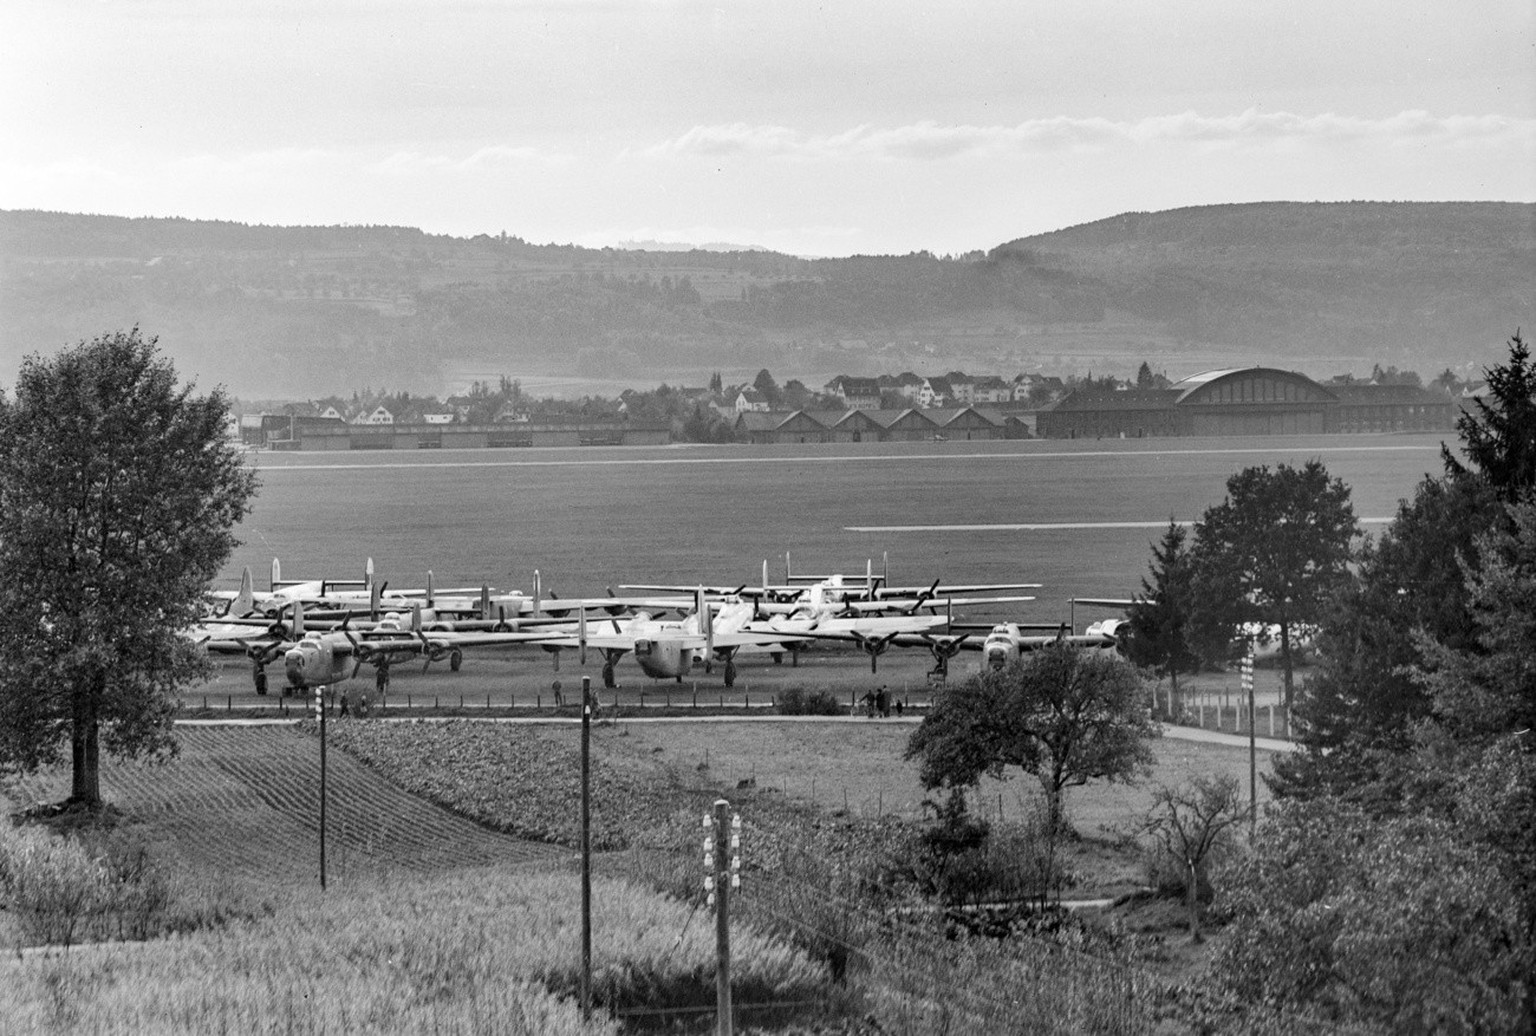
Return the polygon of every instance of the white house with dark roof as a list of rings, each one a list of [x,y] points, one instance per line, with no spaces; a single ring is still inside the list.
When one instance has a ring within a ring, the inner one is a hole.
[[[838,397],[848,409],[871,410],[880,408],[881,392],[878,379],[871,377],[856,377],[844,375],[839,375],[826,384],[823,391]]]

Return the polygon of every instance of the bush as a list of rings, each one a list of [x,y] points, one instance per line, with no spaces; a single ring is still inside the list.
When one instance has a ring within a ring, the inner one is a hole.
[[[16,912],[24,938],[33,943],[69,946],[107,899],[110,882],[106,869],[74,839],[60,838],[41,830],[6,828],[0,836],[0,885]]]
[[[844,708],[830,691],[823,689],[808,692],[802,687],[796,686],[787,688],[779,693],[775,700],[776,711],[782,715],[844,715]]]

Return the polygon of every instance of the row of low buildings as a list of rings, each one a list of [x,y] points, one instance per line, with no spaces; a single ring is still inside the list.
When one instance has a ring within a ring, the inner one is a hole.
[[[852,405],[875,379],[837,378],[848,408],[777,411],[737,405],[733,428],[737,441],[757,443],[801,443],[1011,439],[1018,438],[1132,438],[1154,436],[1227,436],[1451,430],[1462,403],[1442,393],[1413,386],[1318,383],[1297,372],[1255,366],[1208,371],[1163,389],[1080,388],[1038,410],[1019,404],[887,408]],[[305,416],[262,415],[259,425],[242,428],[246,441],[279,449],[336,450],[663,444],[670,439],[670,426],[610,417],[518,419],[479,425],[448,420],[402,423],[391,418],[349,422],[336,413]]]
[[[246,442],[279,450],[323,451],[498,448],[619,445],[662,445],[670,441],[670,425],[603,418],[556,418],[502,422],[492,424],[405,422],[355,424],[337,417],[314,415],[262,415],[257,428],[242,428]]]
[[[974,440],[1030,437],[1029,415],[1007,414],[992,408],[972,407],[929,409],[915,407],[899,409],[800,410],[789,412],[745,412],[738,415],[734,428],[737,440],[755,443],[797,443]]]

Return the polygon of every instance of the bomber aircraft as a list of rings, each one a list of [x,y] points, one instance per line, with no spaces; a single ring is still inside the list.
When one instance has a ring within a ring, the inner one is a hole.
[[[545,640],[549,634],[527,631],[427,631],[422,628],[419,609],[411,609],[409,626],[399,612],[391,612],[378,622],[353,631],[345,620],[327,630],[306,630],[302,601],[294,603],[290,628],[277,624],[255,636],[240,637],[223,632],[198,638],[210,653],[243,654],[251,659],[257,694],[266,694],[265,666],[282,657],[289,687],[295,690],[334,683],[351,678],[364,663],[385,666],[410,658],[423,658],[424,667],[446,658],[452,671],[459,671],[465,648],[508,648]]]

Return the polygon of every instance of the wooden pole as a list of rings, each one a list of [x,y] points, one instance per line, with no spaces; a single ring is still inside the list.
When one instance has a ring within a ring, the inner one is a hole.
[[[733,1036],[730,979],[729,903],[731,876],[730,858],[732,854],[731,838],[732,834],[728,801],[721,799],[714,802],[714,830],[716,842],[715,867],[717,976],[716,980],[717,1000],[717,1036]]]
[[[583,1020],[590,1020],[592,1011],[591,928],[591,856],[590,833],[590,734],[592,703],[589,676],[582,676],[583,698],[581,732],[581,950],[580,1002]]]
[[[315,703],[319,719],[320,739],[320,792],[319,815],[319,855],[320,883],[322,890],[326,889],[327,883],[326,841],[327,825],[327,778],[326,713],[324,701],[325,687],[317,686],[315,690]]]

